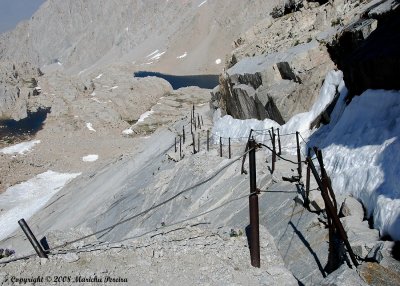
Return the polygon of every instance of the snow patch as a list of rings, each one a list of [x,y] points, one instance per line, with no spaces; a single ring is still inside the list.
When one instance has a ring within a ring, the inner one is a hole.
[[[102,73],[100,74],[96,77],[95,78],[95,79],[99,79],[104,75]]]
[[[220,59],[216,59],[215,62],[217,65],[221,64],[222,62],[222,60]]]
[[[146,58],[148,58],[159,52],[158,48],[157,50],[153,51],[153,52],[146,56]]]
[[[166,53],[166,51],[163,52],[159,53],[158,53],[151,57],[150,60],[159,60],[160,59],[162,55]]]
[[[206,0],[204,1],[197,6],[200,7],[206,3],[208,1]]]
[[[82,157],[82,161],[87,162],[93,162],[98,160],[99,156],[95,154],[92,154]]]
[[[137,123],[139,122],[143,122],[145,119],[146,118],[150,116],[150,115],[154,113],[154,111],[152,110],[148,111],[147,111],[141,115],[137,122]]]
[[[42,141],[38,140],[34,140],[32,141],[24,142],[11,146],[0,149],[0,153],[11,155],[16,153],[22,155],[27,152],[31,151],[34,146],[35,145],[40,143]]]
[[[122,131],[122,134],[127,135],[133,134],[135,132],[130,128],[128,129],[126,129]]]
[[[114,86],[109,89],[112,90],[119,88],[118,87],[118,86]]]
[[[80,173],[59,173],[51,171],[44,172],[27,181],[8,188],[3,194],[0,194],[0,209],[4,210],[0,213],[0,240],[4,239],[19,228],[17,221],[23,218],[27,220],[39,210],[59,191],[70,181],[80,175]]]
[[[185,53],[177,57],[177,59],[181,59],[186,57],[187,56],[187,52],[185,52]]]
[[[97,131],[93,128],[92,123],[86,123],[86,127],[91,131],[95,132]]]

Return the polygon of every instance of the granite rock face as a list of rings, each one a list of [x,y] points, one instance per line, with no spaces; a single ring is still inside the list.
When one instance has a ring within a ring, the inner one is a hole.
[[[400,4],[395,1],[386,1],[380,5],[376,6],[364,14],[365,17],[355,22],[350,26],[343,30],[332,44],[329,49],[333,59],[344,73],[344,79],[349,90],[349,101],[354,95],[359,95],[367,89],[379,89],[396,90],[400,89],[400,83],[397,76],[400,72],[400,58],[399,54],[400,46]]]

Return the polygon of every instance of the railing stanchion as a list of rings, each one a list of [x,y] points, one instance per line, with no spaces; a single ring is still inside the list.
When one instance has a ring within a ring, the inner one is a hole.
[[[260,268],[260,253],[259,230],[259,214],[258,197],[258,193],[256,185],[256,164],[255,153],[256,143],[254,139],[250,139],[249,144],[249,150],[250,148],[249,157],[250,186],[249,206],[250,218],[250,245],[251,265],[254,267]]]

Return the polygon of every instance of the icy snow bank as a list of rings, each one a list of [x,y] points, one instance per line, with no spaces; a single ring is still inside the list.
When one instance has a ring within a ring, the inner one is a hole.
[[[89,155],[82,157],[82,161],[87,162],[93,162],[98,160],[99,156],[94,154],[90,154],[92,155]]]
[[[220,118],[220,113],[216,112],[214,116],[214,123],[213,132],[216,136],[236,138],[243,137],[243,141],[246,141],[250,131],[250,129],[257,130],[261,130],[270,129],[271,127],[280,128],[282,134],[288,134],[298,131],[305,137],[309,136],[310,131],[309,129],[311,124],[332,101],[339,90],[344,90],[343,73],[340,71],[330,71],[327,75],[321,89],[319,98],[314,104],[309,112],[301,113],[294,116],[284,125],[281,127],[279,124],[272,120],[268,119],[261,121],[254,119],[241,120],[235,119],[228,115]],[[294,145],[295,143],[294,137],[290,138],[282,138],[284,145]],[[265,135],[259,135],[255,136],[256,140],[263,141],[268,140],[269,136],[265,131]]]
[[[145,119],[146,118],[150,116],[150,115],[154,113],[154,111],[152,110],[148,111],[147,111],[141,115],[137,122],[143,122]]]
[[[0,153],[9,154],[13,154],[17,153],[22,155],[23,154],[30,151],[34,146],[35,145],[40,143],[42,141],[38,140],[34,140],[32,141],[24,142],[11,146],[0,149]]]
[[[0,195],[0,209],[3,209],[0,215],[0,240],[5,238],[18,228],[18,224],[17,221],[22,218],[28,219],[48,202],[50,198],[60,190],[71,180],[80,175],[80,173],[64,174],[51,171],[47,171],[27,181],[11,187],[7,189],[4,193]]]
[[[262,130],[267,129],[273,127],[279,127],[280,125],[274,121],[269,119],[262,121],[255,119],[251,119],[243,120],[235,119],[229,115],[220,118],[220,112],[219,110],[214,113],[213,139],[214,144],[217,144],[219,141],[219,137],[230,138],[239,141],[243,142],[247,142],[248,137],[251,129],[256,130]],[[266,140],[269,136],[269,134],[267,138],[267,133],[258,135],[254,134],[257,141],[261,142]]]
[[[399,140],[400,128],[400,92],[377,90],[368,90],[360,96],[353,99],[351,103],[344,110],[342,115],[336,124],[332,128],[321,129],[317,137],[322,140],[311,142],[322,148],[326,168],[332,179],[333,187],[336,193],[351,194],[360,199],[366,208],[369,216],[373,215],[374,227],[380,230],[381,235],[390,234],[394,240],[400,240],[400,144]]]
[[[347,91],[342,78],[342,71],[331,71],[326,78],[318,99],[309,112],[296,115],[280,128],[282,135],[299,131],[306,139],[310,136],[309,147],[317,146],[322,149],[327,172],[331,176],[335,192],[343,194],[350,194],[361,200],[366,208],[369,216],[373,215],[374,227],[380,230],[381,235],[390,234],[394,240],[400,240],[400,144],[399,140],[400,128],[400,91],[368,90],[358,97],[354,98],[350,105],[346,106],[344,101]],[[266,129],[279,126],[276,122],[269,120],[259,121],[254,119],[246,120],[238,120],[228,116],[219,118],[219,113],[215,113],[213,132],[215,134],[214,143],[218,142],[219,136],[235,138],[242,137],[244,143],[251,129]],[[331,116],[330,124],[322,127],[318,130],[309,130],[310,125],[315,119],[331,102],[339,90],[340,96]],[[282,145],[289,148],[296,145],[294,136],[281,137]],[[265,135],[260,135],[255,138],[258,142],[269,139]]]

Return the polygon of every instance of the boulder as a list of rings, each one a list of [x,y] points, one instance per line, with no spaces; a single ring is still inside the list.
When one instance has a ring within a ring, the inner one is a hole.
[[[347,234],[349,241],[354,253],[360,258],[364,259],[375,246],[379,239],[379,230],[369,228],[368,221],[364,221],[360,222],[359,217],[355,216],[349,216],[340,219]]]
[[[342,264],[342,266],[335,271],[331,273],[322,281],[320,285],[327,286],[364,286],[368,285],[368,284],[364,282],[358,274],[356,270],[357,269],[352,269],[347,266],[346,264]]]
[[[364,219],[364,210],[362,204],[358,200],[353,197],[347,197],[342,204],[340,210],[340,215],[345,217],[349,216],[353,216],[354,218],[358,218],[361,223]]]

